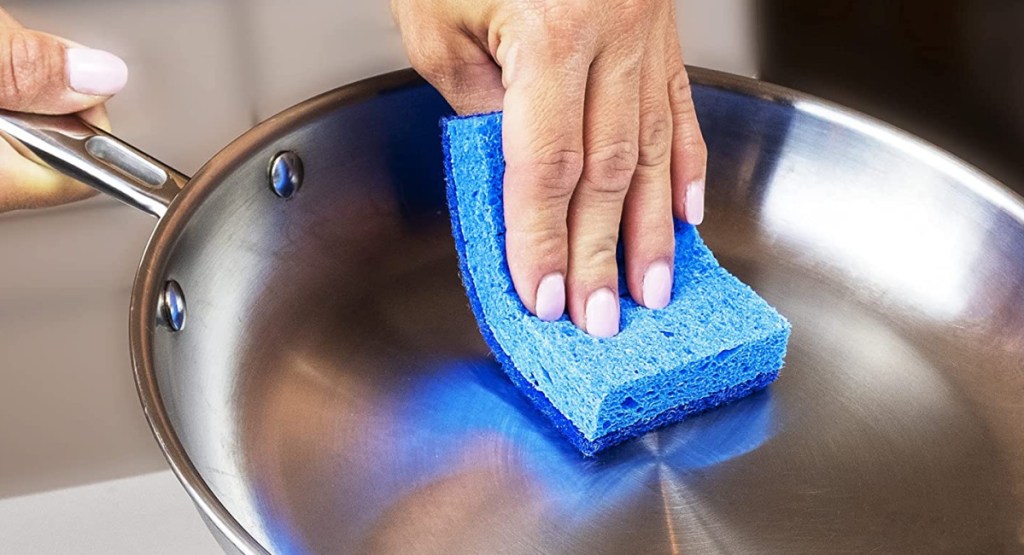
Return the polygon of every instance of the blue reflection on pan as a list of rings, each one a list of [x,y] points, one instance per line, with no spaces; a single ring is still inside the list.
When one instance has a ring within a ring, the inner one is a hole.
[[[755,450],[768,441],[774,433],[772,396],[767,389],[731,404],[649,433],[586,459],[516,390],[493,360],[452,360],[418,375],[394,402],[396,425],[402,437],[388,465],[396,475],[406,477],[404,491],[447,477],[466,456],[470,445],[488,445],[489,450],[500,450],[502,463],[518,466],[542,487],[553,511],[583,519],[601,507],[619,503],[646,486],[649,477],[660,470],[669,470],[676,475],[721,464]]]

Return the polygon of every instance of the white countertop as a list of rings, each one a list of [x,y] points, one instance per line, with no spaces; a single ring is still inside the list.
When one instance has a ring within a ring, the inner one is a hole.
[[[90,554],[133,553],[180,555],[214,555],[222,552],[171,471],[165,471],[0,500],[0,542],[5,553]]]

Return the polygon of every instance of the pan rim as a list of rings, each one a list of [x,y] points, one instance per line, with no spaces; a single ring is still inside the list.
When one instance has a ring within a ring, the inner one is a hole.
[[[146,301],[158,298],[158,292],[177,238],[192,217],[222,180],[256,152],[270,145],[281,135],[302,126],[326,112],[365,101],[390,91],[426,84],[411,68],[376,76],[343,86],[304,101],[269,118],[236,138],[200,168],[170,205],[164,217],[159,220],[147,244],[135,278],[129,312],[129,335],[130,351],[137,392],[150,429],[171,469],[190,497],[209,527],[214,528],[244,554],[262,554],[269,553],[235,518],[220,501],[195,467],[180,441],[169,418],[160,395],[154,370],[152,335],[156,328],[158,303]]]
[[[269,118],[241,135],[214,156],[199,170],[169,207],[167,213],[157,224],[147,244],[135,278],[129,312],[130,352],[138,395],[150,429],[171,469],[194,503],[209,527],[218,532],[243,554],[270,553],[238,521],[220,501],[192,463],[171,423],[160,395],[154,370],[152,333],[156,330],[157,312],[156,297],[177,238],[192,217],[223,179],[257,151],[269,146],[283,134],[303,126],[325,113],[393,91],[428,84],[411,69],[402,69],[361,80],[313,97]],[[962,176],[958,183],[1024,225],[1024,197],[975,167],[931,143],[889,124],[843,106],[797,91],[755,79],[704,68],[688,66],[689,75],[695,86],[724,90],[787,106],[816,117],[826,118],[844,127],[855,128],[913,156],[926,157],[942,172]]]

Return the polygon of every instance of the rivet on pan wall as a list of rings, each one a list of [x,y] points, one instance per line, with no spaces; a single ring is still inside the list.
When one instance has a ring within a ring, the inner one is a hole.
[[[186,318],[186,301],[180,285],[175,280],[168,280],[165,285],[163,292],[160,296],[159,303],[159,311],[163,324],[175,332],[182,330],[185,324]]]
[[[277,196],[287,199],[293,196],[301,186],[303,178],[303,164],[298,155],[289,151],[279,153],[273,157],[270,165],[269,174],[271,188]]]

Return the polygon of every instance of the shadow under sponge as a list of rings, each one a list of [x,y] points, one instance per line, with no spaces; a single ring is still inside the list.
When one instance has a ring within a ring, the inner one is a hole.
[[[732,401],[764,388],[777,378],[784,360],[790,329],[789,322],[751,289],[720,266],[693,226],[676,221],[675,277],[670,305],[661,310],[648,310],[625,295],[621,299],[621,333],[610,339],[595,339],[576,327],[566,316],[554,323],[543,322],[524,307],[515,291],[506,260],[502,189],[504,166],[501,141],[502,113],[443,119],[441,124],[446,162],[448,202],[463,281],[482,334],[510,379],[584,455],[590,456],[603,449],[682,418]],[[620,275],[620,291],[626,290]]]

